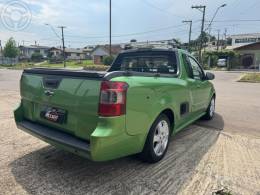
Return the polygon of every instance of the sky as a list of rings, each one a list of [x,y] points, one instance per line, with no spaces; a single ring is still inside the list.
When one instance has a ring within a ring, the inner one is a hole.
[[[226,28],[227,35],[245,33],[255,33],[260,32],[260,0],[162,0],[112,0],[112,43],[124,43],[129,42],[132,38],[138,41],[157,40],[165,40],[174,38],[179,39],[183,42],[187,42],[189,26],[181,22],[184,20],[193,20],[192,39],[195,39],[200,33],[202,14],[198,9],[191,9],[191,5],[206,5],[205,27],[206,29],[217,8],[223,4],[227,4],[227,6],[220,9],[213,22],[211,33],[215,36],[220,29],[220,36],[222,37]],[[0,38],[3,46],[11,36],[21,45],[31,45],[36,43],[40,45],[51,46],[57,46],[61,45],[61,29],[56,27],[63,25],[67,27],[64,30],[66,47],[80,48],[88,45],[105,44],[109,42],[109,0],[76,0],[72,1],[58,0],[0,0],[0,9],[1,13],[0,24]],[[7,11],[13,2],[23,5],[28,19],[24,24],[23,28],[11,29],[6,26],[6,18],[10,17],[14,20],[22,16],[11,14],[16,13]]]

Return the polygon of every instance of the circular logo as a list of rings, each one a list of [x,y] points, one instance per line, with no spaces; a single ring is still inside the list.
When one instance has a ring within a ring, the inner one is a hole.
[[[1,14],[1,19],[4,26],[8,29],[14,31],[20,31],[26,28],[27,28],[31,21],[31,16],[32,18],[31,12],[27,4],[21,1],[15,0],[13,1],[11,1],[4,5]]]

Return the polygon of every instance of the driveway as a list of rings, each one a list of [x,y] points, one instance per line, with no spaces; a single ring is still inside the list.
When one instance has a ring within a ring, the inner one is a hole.
[[[217,113],[215,119],[210,122],[200,121],[190,126],[173,137],[166,157],[161,162],[152,165],[143,163],[133,156],[102,163],[95,163],[74,155],[57,149],[17,129],[14,124],[12,110],[19,104],[19,78],[22,71],[0,70],[0,190],[0,194],[208,194],[227,187],[234,194],[260,194],[260,188],[260,106],[259,102],[260,96],[260,84],[240,83],[235,82],[241,73],[234,73],[216,72],[216,78],[214,82],[217,92]]]

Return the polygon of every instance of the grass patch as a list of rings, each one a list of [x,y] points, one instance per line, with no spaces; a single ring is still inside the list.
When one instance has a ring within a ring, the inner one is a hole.
[[[82,68],[86,66],[93,65],[93,61],[91,60],[77,60],[75,61],[66,61],[66,67],[69,68]],[[35,65],[35,67],[54,68],[63,68],[64,66],[63,62],[61,63],[49,63],[47,60],[45,63],[41,63],[39,66]]]
[[[84,68],[84,70],[99,71],[104,71],[108,70],[110,66],[100,65],[87,65],[89,66],[84,66],[83,70]]]
[[[5,68],[9,69],[20,70],[28,68],[33,68],[34,66],[34,64],[30,63],[19,63],[21,64],[11,65],[0,65],[0,68]]]
[[[46,68],[64,68],[63,62],[59,63],[50,63],[47,61],[40,63],[33,63],[29,62],[21,63],[14,65],[0,65],[0,68],[15,69],[20,70],[28,68],[41,68],[39,67]],[[66,67],[69,68],[84,68],[88,69],[88,66],[90,70],[94,70],[99,69],[104,70],[108,67],[106,67],[102,65],[97,65],[99,66],[94,65],[92,60],[73,60],[75,61],[69,60],[71,61],[66,61]]]
[[[243,75],[242,75],[240,79],[239,78],[239,82],[249,82],[256,83],[260,83],[260,73],[247,73]]]

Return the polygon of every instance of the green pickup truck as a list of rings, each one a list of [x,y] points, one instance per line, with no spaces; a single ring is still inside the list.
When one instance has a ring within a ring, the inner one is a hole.
[[[214,79],[214,75],[210,73],[205,73],[195,58],[185,51],[180,49],[143,49],[127,50],[119,54],[107,72],[93,72],[81,70],[51,69],[25,69],[20,80],[21,105],[14,111],[15,120],[18,128],[55,146],[95,161],[105,161],[133,154],[139,154],[142,159],[148,162],[157,162],[163,158],[168,148],[170,137],[183,128],[200,118],[211,119],[214,115],[216,94],[213,85],[208,81]]]

